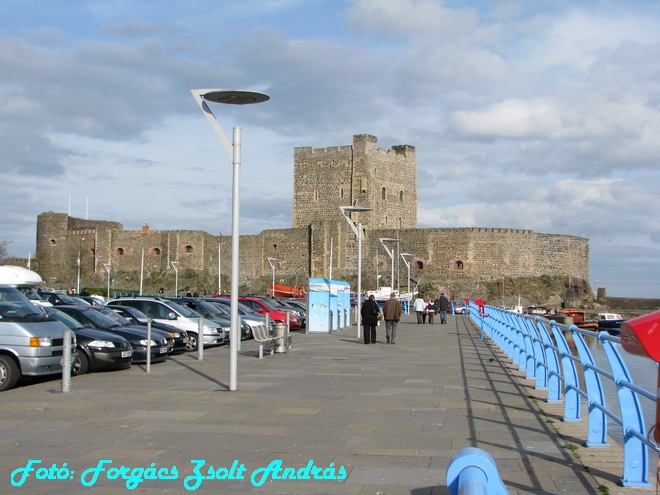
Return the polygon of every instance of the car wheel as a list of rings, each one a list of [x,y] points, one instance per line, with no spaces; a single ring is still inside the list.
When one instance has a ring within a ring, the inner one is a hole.
[[[89,359],[83,351],[79,349],[78,356],[72,364],[72,374],[75,376],[86,374],[89,370],[89,366],[90,364]]]
[[[197,335],[198,334],[189,332],[188,335],[188,340],[186,344],[186,351],[189,352],[197,350]]]
[[[15,361],[8,356],[0,355],[0,391],[8,390],[14,387],[20,377],[20,371]]]

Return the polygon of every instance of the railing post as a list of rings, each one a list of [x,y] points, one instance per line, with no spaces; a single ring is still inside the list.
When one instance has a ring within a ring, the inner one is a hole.
[[[641,407],[637,394],[629,388],[621,386],[625,383],[632,383],[632,379],[621,355],[611,341],[605,339],[607,332],[600,332],[599,339],[603,345],[616,385],[621,414],[624,442],[624,471],[621,481],[624,486],[650,486],[648,475],[648,448],[637,438],[629,433],[635,431],[645,435],[645,424]]]
[[[578,392],[579,388],[579,382],[577,370],[574,361],[570,358],[572,355],[570,349],[561,329],[554,320],[550,323],[555,340],[561,356],[561,366],[563,373],[565,392],[565,396],[564,421],[582,421],[580,414],[581,406]]]

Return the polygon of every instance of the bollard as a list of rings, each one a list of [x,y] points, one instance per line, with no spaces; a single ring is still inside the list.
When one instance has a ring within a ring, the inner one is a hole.
[[[276,322],[273,327],[273,337],[274,353],[286,353],[287,350],[285,341],[286,337],[286,326],[280,322]]]
[[[63,350],[63,356],[61,361],[62,367],[62,374],[61,393],[70,393],[71,370],[72,364],[71,360],[72,340],[73,331],[67,329],[64,333]]]
[[[198,328],[197,351],[197,355],[198,361],[203,360],[203,352],[204,346],[203,342],[204,328],[204,323],[202,318],[198,318]]]
[[[447,486],[451,495],[510,495],[497,471],[495,462],[489,454],[479,448],[469,447],[461,450],[454,455],[447,470],[446,479]]]
[[[147,325],[147,345],[146,349],[147,353],[146,360],[146,372],[150,374],[151,356],[151,329],[152,331],[151,324],[151,319],[149,319]]]

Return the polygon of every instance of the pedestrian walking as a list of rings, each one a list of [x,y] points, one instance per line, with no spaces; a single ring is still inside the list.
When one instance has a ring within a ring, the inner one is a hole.
[[[433,300],[431,299],[430,298],[427,307],[428,324],[433,324],[434,322],[434,318],[436,310],[436,308]]]
[[[376,343],[376,327],[378,323],[379,308],[376,302],[373,293],[362,305],[360,314],[364,332],[364,344]]]
[[[423,321],[423,312],[425,308],[425,302],[423,298],[418,294],[417,298],[415,299],[413,308],[417,315],[417,323],[422,325]]]
[[[441,293],[439,301],[439,306],[438,308],[440,313],[441,323],[442,324],[446,324],[447,311],[448,311],[449,306],[449,302],[444,293]]]
[[[395,298],[395,294],[391,292],[389,300],[385,302],[383,309],[384,318],[386,325],[386,335],[387,343],[394,344],[396,335],[397,326],[402,314],[402,307],[399,301]]]

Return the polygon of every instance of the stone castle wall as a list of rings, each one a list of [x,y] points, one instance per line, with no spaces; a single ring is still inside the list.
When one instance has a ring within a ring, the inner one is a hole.
[[[380,243],[379,238],[398,238],[400,243],[388,243],[388,249],[395,249],[395,285],[404,290],[408,272],[398,253],[411,253],[411,278],[466,291],[489,281],[530,277],[563,276],[589,280],[589,240],[577,237],[536,233],[530,230],[471,228],[417,229],[416,159],[414,147],[406,145],[381,150],[374,135],[355,135],[351,146],[320,149],[298,148],[294,149],[294,192],[293,229],[265,230],[256,236],[240,236],[240,290],[257,290],[271,281],[272,270],[266,258],[275,258],[276,282],[304,287],[309,277],[332,277],[352,281],[356,279],[358,247],[356,237],[338,207],[356,204],[374,209],[369,212],[351,213],[351,221],[363,226],[363,288],[391,284],[391,260]],[[147,224],[140,230],[124,230],[121,223],[73,218],[61,213],[48,212],[40,214],[37,221],[37,254],[35,265],[48,284],[57,287],[75,286],[79,253],[82,279],[86,285],[104,287],[107,275],[106,266],[111,270],[115,286],[133,290],[138,288],[141,265],[151,286],[170,286],[175,272],[171,262],[175,262],[182,287],[192,286],[194,290],[229,288],[231,237],[215,236],[203,231],[177,230],[152,230]],[[383,277],[377,283],[376,272]]]

